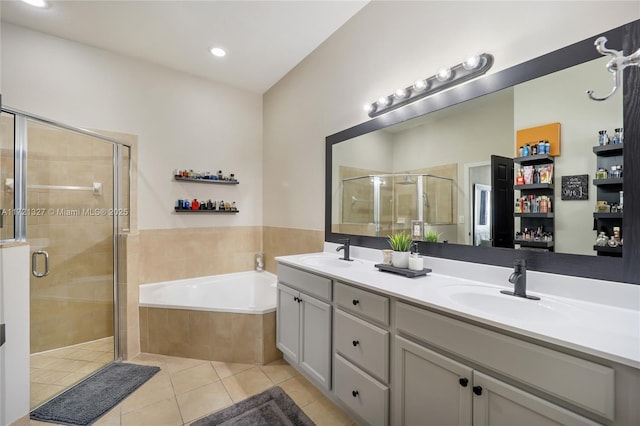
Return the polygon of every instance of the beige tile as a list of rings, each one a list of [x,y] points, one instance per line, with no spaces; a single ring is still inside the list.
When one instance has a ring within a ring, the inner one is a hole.
[[[31,374],[31,383],[52,384],[59,384],[59,381],[70,374],[72,374],[66,371],[51,370],[45,369],[32,369]]]
[[[166,371],[165,356],[163,355],[145,353],[140,353],[129,361],[132,363],[143,365],[157,366]]]
[[[260,366],[261,370],[265,373],[274,384],[278,384],[288,379],[299,375],[296,369],[291,366],[284,360],[280,359],[263,366]]]
[[[30,359],[30,366],[37,368],[47,368],[53,363],[59,359],[56,357],[48,356],[46,355],[38,354],[36,355],[32,355]]]
[[[184,423],[188,423],[205,415],[223,409],[234,404],[222,383],[219,381],[176,396],[182,417]]]
[[[234,402],[238,402],[249,397],[257,394],[274,386],[272,381],[263,373],[261,369],[257,367],[254,367],[250,369],[229,377],[222,379],[224,385]]]
[[[32,383],[30,391],[30,406],[33,407],[39,405],[65,389],[65,387],[58,385],[46,384]]]
[[[130,425],[135,426],[148,425],[159,426],[163,425],[172,426],[180,426],[184,423],[179,409],[174,396],[157,401],[150,405],[142,409],[122,414],[121,421],[121,426]]]
[[[303,376],[299,375],[282,382],[279,385],[291,398],[298,406],[302,408],[318,399],[322,396],[322,393],[317,389],[307,380]]]
[[[220,380],[212,365],[209,363],[205,363],[200,365],[179,371],[175,373],[171,374],[171,379],[175,393],[180,394],[212,383]]]
[[[350,426],[355,422],[332,402],[322,395],[320,398],[312,402],[304,407],[303,410],[312,421],[318,426]]]
[[[225,378],[239,373],[250,369],[256,366],[253,364],[236,363],[216,361],[211,362],[217,373],[220,378]]]
[[[87,374],[83,373],[68,373],[68,374],[59,380],[56,384],[64,386],[70,386],[76,383],[77,383],[87,377]]]
[[[103,426],[120,426],[121,422],[121,404],[118,404],[102,416],[93,424]]]
[[[207,363],[208,361],[196,359],[185,358],[166,356],[164,361],[168,372],[171,374],[173,374],[179,371],[194,367],[200,365]]]
[[[138,410],[156,403],[156,402],[175,397],[169,375],[158,373],[128,397],[122,402],[122,414]]]

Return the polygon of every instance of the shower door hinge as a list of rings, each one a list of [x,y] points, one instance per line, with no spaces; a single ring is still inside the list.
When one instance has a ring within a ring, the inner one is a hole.
[[[0,346],[2,346],[5,342],[5,324],[0,324]]]

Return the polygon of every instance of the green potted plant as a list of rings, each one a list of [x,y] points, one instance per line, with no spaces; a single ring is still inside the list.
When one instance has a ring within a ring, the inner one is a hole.
[[[399,268],[407,268],[408,266],[409,253],[413,242],[411,237],[408,233],[404,232],[399,232],[389,236],[388,241],[391,247],[394,251],[392,258],[392,265]]]
[[[429,230],[425,232],[425,241],[428,242],[438,242],[439,236],[440,238],[440,233],[434,230]]]

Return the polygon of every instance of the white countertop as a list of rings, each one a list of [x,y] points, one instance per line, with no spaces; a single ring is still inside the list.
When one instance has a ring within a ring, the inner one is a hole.
[[[540,302],[499,294],[502,289],[514,290],[508,281],[511,269],[425,257],[425,267],[435,270],[426,276],[411,278],[380,271],[373,266],[382,260],[378,250],[358,248],[354,262],[336,261],[341,255],[332,250],[316,253],[276,257],[277,262],[303,269],[429,308],[445,312],[522,335],[555,344],[640,369],[640,286],[531,272],[527,273],[527,293],[540,297]],[[336,262],[309,262],[315,259],[335,258]],[[450,275],[439,274],[439,268],[446,271]],[[576,297],[566,297],[572,293],[580,294]],[[486,304],[496,304],[489,309]]]

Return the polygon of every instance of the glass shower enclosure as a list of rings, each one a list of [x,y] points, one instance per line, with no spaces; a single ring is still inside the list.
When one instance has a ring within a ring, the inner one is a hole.
[[[412,220],[421,220],[427,225],[446,225],[454,223],[454,179],[427,174],[373,174],[343,179],[340,183],[341,229],[345,232],[361,235],[380,236],[384,237],[400,231],[410,232]]]
[[[93,132],[75,128],[21,112],[3,108],[2,117],[1,207],[4,212],[0,229],[0,239],[4,241],[26,242],[30,245],[31,261],[29,298],[31,371],[31,407],[37,406],[119,358],[118,323],[118,267],[119,235],[129,229],[129,187],[130,147],[121,142]]]

